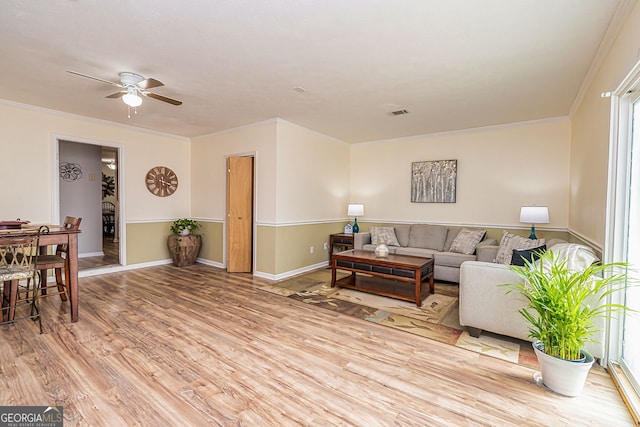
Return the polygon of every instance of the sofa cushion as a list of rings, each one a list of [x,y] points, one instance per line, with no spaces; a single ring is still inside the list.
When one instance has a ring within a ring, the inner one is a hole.
[[[396,247],[394,253],[400,255],[405,255],[416,256],[420,257],[433,258],[435,253],[440,252],[432,249],[423,248],[407,247]],[[390,246],[390,251],[392,248]]]
[[[448,251],[452,252],[464,254],[471,255],[476,251],[476,247],[479,242],[483,239],[486,233],[486,230],[471,230],[464,228],[459,232]]]
[[[396,235],[393,227],[370,227],[369,231],[371,235],[371,244],[376,245],[383,243],[394,246],[400,246],[396,237]]]
[[[513,249],[512,254],[511,265],[524,266],[526,262],[531,263],[539,259],[542,253],[547,249],[546,244],[536,248],[528,249],[523,250]]]
[[[438,251],[442,251],[445,245],[448,229],[443,226],[424,224],[419,224],[417,225],[412,225],[409,237],[409,247],[431,249]]]
[[[444,266],[459,268],[462,263],[466,261],[475,261],[477,256],[473,255],[450,252],[438,252],[433,255],[435,265]]]
[[[443,251],[448,252],[449,252],[452,244],[455,239],[460,231],[460,229],[455,229],[449,228],[447,234],[447,236],[443,250]]]
[[[409,244],[409,237],[410,233],[411,225],[396,225],[395,227],[394,225],[395,234],[400,246],[407,247]]]
[[[541,246],[545,244],[545,239],[532,239],[526,238],[512,234],[504,230],[503,234],[496,257],[496,263],[503,264],[509,264],[513,255],[513,249],[530,249]]]

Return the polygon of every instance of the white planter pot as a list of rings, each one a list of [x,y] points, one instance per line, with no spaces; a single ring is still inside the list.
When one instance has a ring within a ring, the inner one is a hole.
[[[541,344],[537,341],[532,344],[539,363],[543,384],[553,391],[560,394],[573,397],[579,395],[584,387],[588,374],[594,362],[593,356],[584,350],[581,351],[586,357],[584,361],[569,361],[550,356],[537,347],[543,348]]]
[[[184,236],[186,236],[190,234],[190,230],[187,228],[180,230],[179,235]]]

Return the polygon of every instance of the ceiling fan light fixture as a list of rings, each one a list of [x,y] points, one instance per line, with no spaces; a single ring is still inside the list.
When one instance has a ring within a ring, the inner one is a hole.
[[[122,98],[124,103],[131,107],[137,107],[141,105],[142,103],[142,99],[136,92],[135,88],[131,87],[130,87],[127,92]]]

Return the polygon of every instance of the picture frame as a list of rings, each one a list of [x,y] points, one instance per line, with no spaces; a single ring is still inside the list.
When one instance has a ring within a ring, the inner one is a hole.
[[[457,160],[438,160],[436,161],[426,161],[412,162],[411,171],[411,203],[456,203],[457,177]]]

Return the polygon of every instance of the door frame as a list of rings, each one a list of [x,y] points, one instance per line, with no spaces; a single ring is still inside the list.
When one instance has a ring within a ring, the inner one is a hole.
[[[258,213],[258,207],[256,202],[258,189],[257,184],[258,155],[256,151],[250,151],[248,152],[228,154],[224,156],[224,164],[225,176],[224,211],[223,216],[224,220],[223,235],[223,263],[226,269],[228,265],[227,224],[228,226],[228,176],[228,159],[232,157],[253,157],[253,174],[252,185],[253,189],[252,202],[252,225],[251,223],[252,233],[251,249],[252,255],[252,275],[255,275],[256,269],[257,254],[256,253],[256,237],[257,231],[256,220]]]
[[[107,147],[116,149],[117,153],[118,205],[118,210],[117,214],[120,219],[120,226],[118,227],[119,263],[122,266],[126,265],[126,227],[122,226],[123,220],[125,188],[122,184],[124,182],[125,158],[125,152],[123,144],[115,143],[107,141],[102,141],[62,134],[52,134],[51,139],[51,193],[52,197],[51,202],[51,219],[53,224],[61,224],[60,211],[59,161],[59,146],[60,141],[67,141],[76,143]]]

